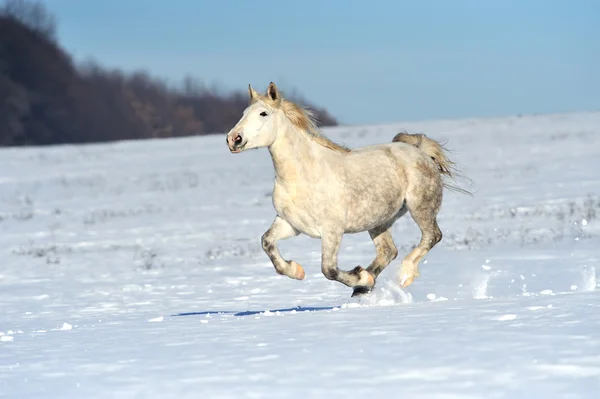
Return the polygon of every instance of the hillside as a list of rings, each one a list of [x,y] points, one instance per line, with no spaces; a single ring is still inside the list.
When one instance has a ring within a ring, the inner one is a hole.
[[[0,9],[0,146],[13,146],[100,142],[117,140],[200,135],[228,131],[239,119],[240,113],[247,105],[247,95],[245,89],[238,92],[222,93],[207,89],[199,79],[189,76],[182,80],[181,87],[173,88],[143,71],[127,74],[121,71],[105,69],[94,62],[75,65],[69,54],[56,42],[51,17],[39,4],[12,0],[5,9]],[[303,104],[312,108],[322,126],[336,125],[337,121],[325,110],[300,99]]]

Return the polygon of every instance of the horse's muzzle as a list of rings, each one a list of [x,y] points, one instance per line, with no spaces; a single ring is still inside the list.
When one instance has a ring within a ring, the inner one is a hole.
[[[241,152],[245,143],[244,142],[242,135],[238,133],[233,133],[235,134],[228,134],[226,140],[227,144],[231,153],[237,153]]]

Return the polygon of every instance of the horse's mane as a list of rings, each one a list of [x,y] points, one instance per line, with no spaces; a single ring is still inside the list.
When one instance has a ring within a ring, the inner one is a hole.
[[[338,144],[329,139],[320,133],[317,127],[316,119],[313,112],[287,99],[282,97],[277,101],[273,101],[267,96],[261,95],[260,99],[275,108],[281,109],[290,122],[302,131],[307,133],[308,137],[320,145],[337,152],[346,153],[352,151],[348,148]],[[257,97],[254,101],[258,101]]]

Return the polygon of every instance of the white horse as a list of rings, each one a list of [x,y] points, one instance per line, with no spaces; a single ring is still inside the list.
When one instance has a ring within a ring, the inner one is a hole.
[[[306,276],[303,267],[292,260],[283,259],[277,247],[277,242],[303,233],[313,238],[321,238],[321,270],[326,278],[340,282],[354,289],[352,296],[367,293],[374,287],[377,277],[397,256],[398,252],[392,237],[391,228],[394,222],[408,211],[421,230],[421,241],[402,261],[397,276],[400,287],[408,287],[419,274],[418,263],[443,238],[436,219],[442,200],[443,187],[454,188],[442,182],[443,175],[451,176],[452,163],[439,143],[421,134],[398,133],[390,143],[369,146],[350,150],[331,141],[318,133],[311,113],[283,97],[272,81],[265,95],[259,94],[249,85],[250,103],[239,122],[227,134],[226,142],[232,154],[246,150],[267,147],[271,155],[275,171],[273,204],[277,214],[271,226],[262,236],[262,246],[278,273],[300,281]],[[366,269],[359,265],[349,272],[338,268],[337,259],[343,234],[368,231],[376,249],[376,257]]]

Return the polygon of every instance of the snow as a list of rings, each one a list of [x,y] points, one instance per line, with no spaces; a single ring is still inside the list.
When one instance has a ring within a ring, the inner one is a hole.
[[[302,236],[279,243],[282,255],[305,266],[306,280],[298,281],[277,275],[260,246],[260,237],[275,216],[271,201],[273,168],[266,150],[229,155],[223,135],[96,145],[0,149],[0,397],[115,398],[298,398],[307,397],[500,398],[592,398],[600,388],[600,296],[598,288],[600,221],[600,112],[328,128],[324,131],[330,138],[352,147],[388,141],[399,131],[423,132],[447,143],[464,174],[474,181],[473,197],[448,192],[438,219],[445,237],[420,266],[421,275],[408,289],[400,290],[393,280],[395,267],[420,237],[418,229],[408,214],[395,225],[393,233],[401,254],[382,274],[373,293],[365,298],[349,298],[352,290],[321,275],[319,241]],[[366,233],[344,237],[339,264],[346,269],[368,264],[376,253]]]

